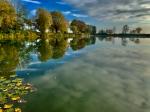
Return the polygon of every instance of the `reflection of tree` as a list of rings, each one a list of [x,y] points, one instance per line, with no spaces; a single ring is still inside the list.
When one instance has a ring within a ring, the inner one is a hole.
[[[37,46],[38,46],[38,49],[37,49],[39,53],[39,60],[42,61],[46,61],[50,59],[51,58],[56,59],[62,57],[63,57],[64,53],[65,54],[67,46],[67,41],[64,39],[53,39],[51,40],[43,40],[39,42]]]
[[[91,44],[95,44],[96,42],[96,37],[94,35],[92,38],[91,36],[90,43]]]
[[[134,42],[137,44],[141,43],[140,42],[140,39],[136,39]]]
[[[95,44],[96,40],[96,38],[95,37],[92,37],[88,38],[76,38],[71,41],[70,45],[73,50],[78,50],[83,48],[87,45]]]
[[[15,70],[19,62],[19,55],[17,47],[13,46],[5,45],[3,46],[1,46],[0,49],[0,71],[2,72],[6,72]]]
[[[53,58],[55,59],[59,59],[57,58],[63,57],[63,56],[65,53],[68,45],[66,40],[62,39],[62,40],[56,42],[53,46]]]
[[[121,43],[122,41],[122,46],[127,46],[128,41],[127,40],[126,38],[122,38]]]
[[[44,40],[45,41],[40,41],[38,48],[39,56],[39,60],[42,61],[46,61],[51,58],[52,58],[53,53],[52,46],[48,43],[50,42],[48,42]]]
[[[104,41],[105,37],[106,38],[108,37],[100,36],[98,37],[99,41]]]

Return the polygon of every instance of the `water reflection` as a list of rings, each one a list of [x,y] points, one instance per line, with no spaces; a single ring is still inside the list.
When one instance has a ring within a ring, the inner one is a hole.
[[[28,93],[33,91],[32,85],[25,82],[17,76],[17,71],[19,70],[28,68],[32,62],[43,62],[44,66],[48,68],[50,65],[51,60],[56,60],[60,59],[64,57],[66,52],[75,51],[81,51],[88,46],[93,45],[97,47],[97,51],[93,52],[92,48],[90,53],[88,48],[89,58],[88,56],[84,58],[82,57],[77,60],[65,65],[59,69],[55,69],[55,71],[51,71],[43,77],[39,77],[35,71],[37,79],[34,83],[33,79],[32,74],[29,76],[31,81],[32,82],[37,85],[40,90],[39,96],[42,95],[39,100],[36,96],[31,95],[34,100],[30,97],[30,103],[23,106],[23,107],[27,105],[30,107],[32,101],[33,103],[34,104],[43,102],[44,97],[51,98],[48,104],[40,105],[42,104],[36,104],[44,110],[51,105],[50,111],[59,111],[59,108],[63,108],[62,112],[68,112],[76,110],[76,111],[80,112],[97,112],[95,111],[103,108],[103,112],[108,112],[110,107],[111,110],[112,108],[112,112],[120,112],[121,109],[126,109],[121,112],[127,112],[128,110],[123,107],[124,103],[122,99],[127,97],[122,93],[122,89],[128,91],[126,86],[132,86],[127,84],[122,84],[123,77],[128,79],[132,77],[133,81],[128,83],[133,83],[139,85],[135,82],[140,80],[142,84],[142,80],[146,80],[145,77],[140,77],[138,73],[142,74],[141,68],[147,66],[146,59],[143,59],[140,53],[135,50],[131,50],[124,46],[134,45],[135,46],[142,44],[143,40],[138,38],[125,38],[103,37],[77,37],[79,38],[74,38],[69,42],[66,38],[38,40],[32,43],[26,42],[12,44],[0,44],[0,109],[14,111],[15,108],[17,108],[19,102],[25,102],[21,99]],[[113,77],[110,77],[109,74],[118,75],[114,77],[121,79],[114,80],[115,84],[120,88],[113,91],[109,88],[112,86],[110,82],[112,81]],[[143,97],[139,97],[140,102],[138,109],[142,110],[140,107],[144,108],[145,105],[147,108],[147,101]],[[124,98],[117,100],[122,103],[114,102],[121,107],[116,108],[113,102],[118,95],[120,98],[122,94]],[[105,49],[101,49],[104,44],[106,49],[108,45],[110,50]],[[67,102],[71,102],[69,110],[66,104]],[[84,106],[92,111],[85,109],[83,109],[79,106]],[[124,49],[120,50],[118,45],[122,45]],[[37,109],[32,107],[28,109],[33,111]],[[133,88],[134,90],[139,92],[139,94],[144,95],[145,93],[141,94],[137,89]],[[98,103],[102,106],[101,107],[93,105]],[[133,76],[129,76],[130,72],[135,74]],[[113,101],[104,101],[109,98]],[[113,46],[116,45],[117,47],[114,51]],[[137,62],[142,58],[141,64]],[[134,95],[133,93],[129,93],[130,97]],[[124,100],[126,107],[128,101]],[[137,67],[136,69],[132,69],[132,66]],[[136,96],[135,100],[137,100],[138,96],[136,93]],[[46,90],[40,87],[47,87]],[[39,69],[43,65],[39,64]],[[39,76],[43,76],[46,71]],[[134,77],[137,73],[139,77]],[[102,93],[101,88],[105,89]],[[102,78],[99,74],[103,74]],[[89,100],[87,104],[85,100]],[[100,101],[96,100],[98,97]],[[147,53],[145,56],[149,56]],[[109,90],[105,90],[106,87]],[[114,94],[108,94],[112,92]],[[83,105],[79,102],[81,101]],[[65,103],[64,105],[60,103]],[[3,108],[7,106],[8,108]],[[109,59],[105,57],[111,58]],[[36,66],[36,64],[32,66]],[[90,75],[95,74],[92,76]],[[78,84],[75,83],[78,82]],[[116,92],[119,91],[119,93]],[[133,106],[136,107],[136,105]],[[95,109],[92,108],[95,107]],[[39,112],[39,110],[36,111]],[[139,110],[136,111],[139,112]]]
[[[76,51],[77,50],[81,49],[88,45],[95,44],[96,41],[96,37],[92,37],[88,38],[76,38],[71,41],[70,45],[72,49]]]
[[[35,45],[37,45],[37,49],[38,55],[40,61],[46,61],[50,59],[57,59],[63,57],[63,56],[65,53],[67,49],[68,45],[67,40],[63,39],[62,39],[58,41],[53,42],[55,41],[51,42],[50,40],[41,40]]]
[[[18,48],[16,46],[2,45],[0,47],[0,70],[1,72],[4,71],[8,71],[6,72],[10,71],[13,71],[17,66],[19,62],[19,55]]]
[[[24,106],[24,110],[29,111],[34,111],[39,112],[43,111],[54,112],[98,112],[100,111],[105,112],[149,112],[150,108],[150,80],[149,82],[150,74],[149,76],[150,70],[149,71],[150,63],[150,57],[149,46],[144,48],[139,45],[134,44],[128,39],[126,46],[132,45],[136,47],[120,47],[122,39],[115,39],[117,45],[112,45],[112,41],[102,42],[97,42],[95,47],[91,49],[89,47],[81,50],[86,50],[88,51],[81,56],[72,60],[72,61],[65,64],[64,65],[53,70],[49,70],[44,74],[30,80],[40,88],[36,96],[29,97],[30,103]],[[36,105],[29,105],[34,104]]]
[[[99,37],[97,38],[101,41],[105,41],[110,42],[114,44],[115,44],[115,40],[118,39],[122,40],[121,41],[121,45],[123,46],[127,46],[129,42],[132,42],[136,44],[140,44],[140,39],[143,39],[141,38],[123,38],[109,37]]]
[[[39,40],[41,41],[31,43],[23,42],[20,44],[10,44],[12,45],[6,44],[1,44],[0,47],[0,71],[11,71],[15,69],[16,67],[25,68],[26,65],[32,61],[31,58],[31,54],[37,54],[38,56],[39,61],[47,61],[50,59],[57,59],[63,57],[65,53],[69,47],[69,44],[73,51],[74,50],[79,50],[84,48],[89,45],[95,44],[96,42],[96,37],[79,37],[77,38],[73,38],[71,42],[69,43],[68,43],[67,39],[63,39],[49,40],[48,39],[44,40]],[[126,45],[130,42],[132,42],[136,44],[140,44],[140,39],[138,38],[121,38],[121,45],[124,46],[128,46]],[[101,41],[106,41],[115,44],[116,39],[113,37],[99,37],[97,38]]]

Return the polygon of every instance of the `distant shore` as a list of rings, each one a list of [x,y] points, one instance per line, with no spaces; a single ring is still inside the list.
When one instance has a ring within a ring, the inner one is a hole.
[[[114,37],[127,38],[150,38],[150,34],[96,34],[96,36],[109,37],[111,36]]]

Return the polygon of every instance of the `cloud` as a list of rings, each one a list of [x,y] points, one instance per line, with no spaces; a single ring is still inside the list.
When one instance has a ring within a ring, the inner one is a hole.
[[[31,10],[30,14],[33,16],[35,16],[37,11],[36,9],[32,10]]]
[[[87,15],[74,13],[70,11],[62,11],[62,13],[66,15],[70,15],[78,18],[84,18],[89,17]]]
[[[76,13],[73,14],[71,15],[79,18],[85,18],[89,16],[81,14],[74,14]]]
[[[62,5],[66,5],[68,3],[64,2],[56,2],[56,4]]]
[[[71,11],[63,11],[62,13],[66,15],[72,14],[71,13]]]
[[[99,20],[108,20],[119,21],[117,20],[127,21],[131,19],[131,17],[135,20],[143,20],[141,19],[146,18],[146,20],[150,20],[150,0],[91,0],[89,1],[85,0],[79,1],[81,0],[66,0],[64,1],[68,2],[78,8],[85,12],[88,15],[95,18]],[[140,17],[137,15],[141,15]]]
[[[41,2],[33,0],[22,0],[22,1],[31,3],[36,4],[41,4]]]

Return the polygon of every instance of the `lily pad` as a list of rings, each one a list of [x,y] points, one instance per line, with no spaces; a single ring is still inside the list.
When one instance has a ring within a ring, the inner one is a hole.
[[[12,108],[13,106],[13,104],[5,104],[4,107],[6,109]]]
[[[19,96],[15,96],[11,98],[12,101],[16,101],[20,99],[20,97]]]
[[[15,108],[15,112],[21,112],[21,109],[19,108]]]
[[[0,108],[0,112],[4,112],[3,109]]]

